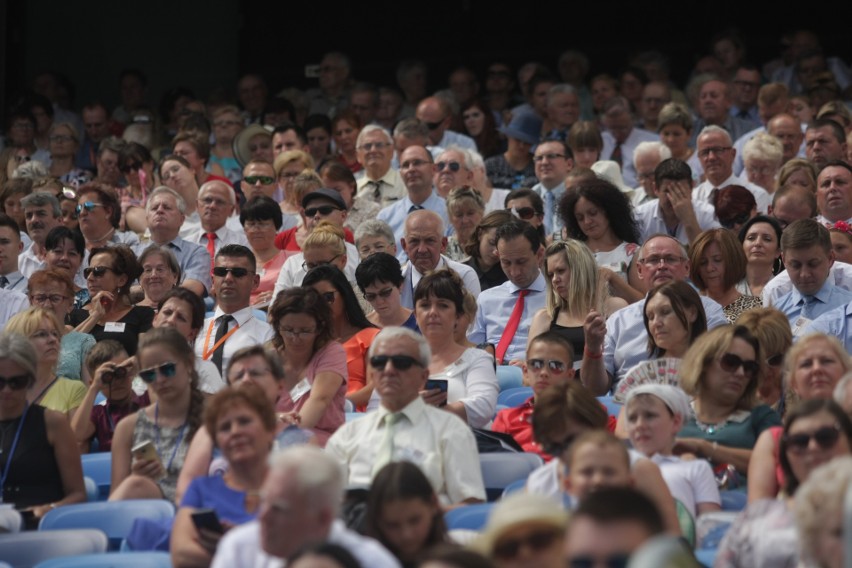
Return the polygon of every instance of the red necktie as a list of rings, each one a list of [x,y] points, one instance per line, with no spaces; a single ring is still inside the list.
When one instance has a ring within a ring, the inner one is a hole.
[[[215,255],[215,245],[216,233],[210,232],[205,234],[208,241],[207,244],[207,251],[209,252],[211,259],[211,263]]]
[[[525,300],[525,296],[529,294],[529,290],[523,289],[519,291],[518,298],[506,326],[503,334],[496,348],[496,360],[499,364],[503,364],[503,360],[507,350],[513,339],[520,322],[524,308]]]

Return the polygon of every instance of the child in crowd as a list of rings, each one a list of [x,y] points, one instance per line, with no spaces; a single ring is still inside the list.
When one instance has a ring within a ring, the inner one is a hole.
[[[676,437],[690,411],[687,395],[677,387],[660,384],[646,384],[631,389],[628,393],[625,406],[629,437],[634,448],[658,465],[673,497],[682,503],[694,518],[703,513],[720,510],[720,496],[715,478],[709,463],[705,459],[685,460],[673,455]]]
[[[634,480],[631,470],[631,459],[623,442],[610,433],[602,430],[593,430],[581,435],[562,456],[564,468],[562,479],[563,492],[570,498],[569,508],[573,508],[592,493],[603,488],[622,487],[633,487]]]
[[[98,441],[98,451],[105,452],[110,451],[113,434],[116,426],[121,419],[150,404],[149,394],[136,395],[131,388],[132,379],[135,375],[135,360],[128,355],[121,344],[113,340],[104,340],[96,344],[89,352],[84,363],[92,379],[85,397],[73,417],[71,424],[82,453],[88,453],[93,437]],[[102,393],[106,398],[102,403],[94,404],[98,393]]]

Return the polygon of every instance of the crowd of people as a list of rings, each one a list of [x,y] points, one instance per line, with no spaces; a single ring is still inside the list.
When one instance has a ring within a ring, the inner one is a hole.
[[[672,83],[665,55],[651,51],[634,55],[620,73],[589,76],[589,58],[575,50],[560,54],[555,71],[532,61],[516,70],[494,61],[481,76],[466,66],[453,70],[442,89],[429,94],[423,62],[403,61],[389,85],[355,81],[347,55],[328,52],[319,66],[319,88],[269,93],[265,78],[249,73],[239,80],[235,97],[200,98],[183,86],[165,93],[156,111],[146,103],[146,75],[130,68],[121,75],[122,104],[113,110],[94,100],[78,110],[61,106],[63,78],[47,74],[7,112],[0,168],[0,490],[32,529],[54,509],[86,500],[80,454],[111,452],[111,500],[164,499],[178,507],[173,523],[138,520],[126,542],[134,550],[169,550],[175,567],[204,566],[389,566],[620,566],[652,539],[681,535],[722,508],[722,492],[741,491],[749,501],[717,548],[716,566],[802,565],[834,567],[842,565],[840,498],[852,479],[852,99],[852,70],[823,52],[814,33],[793,32],[783,56],[757,68],[737,33],[720,33],[683,86]],[[445,513],[487,500],[479,456],[496,433],[542,462],[519,492],[498,502],[478,535],[448,531]],[[516,407],[498,405],[502,367],[516,367],[529,390]],[[213,509],[220,526],[199,525],[196,514]]]

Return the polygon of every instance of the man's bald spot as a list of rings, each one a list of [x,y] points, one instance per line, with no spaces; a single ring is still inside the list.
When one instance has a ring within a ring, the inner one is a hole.
[[[785,113],[781,113],[774,116],[767,124],[767,130],[771,135],[775,129],[776,129],[784,123],[791,125],[799,126],[800,122],[797,118],[789,114]]]
[[[427,210],[419,210],[409,214],[406,219],[405,224],[405,233],[407,234],[412,230],[416,228],[416,230],[433,232],[439,236],[439,238],[443,236],[444,230],[444,226],[443,221],[437,213]]]
[[[405,158],[407,157],[419,159],[426,161],[430,163],[434,163],[434,159],[431,153],[423,146],[417,144],[406,147],[400,155],[399,161],[401,165],[406,161]]]
[[[198,194],[198,199],[201,200],[206,192],[215,188],[222,189],[228,196],[229,201],[231,205],[235,205],[236,201],[234,192],[231,187],[227,184],[219,180],[213,180],[205,183],[200,187]]]

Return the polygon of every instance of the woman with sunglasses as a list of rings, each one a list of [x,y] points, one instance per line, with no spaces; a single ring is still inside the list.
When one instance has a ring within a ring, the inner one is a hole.
[[[45,264],[47,269],[65,271],[73,280],[73,309],[80,309],[89,301],[90,297],[88,289],[78,285],[78,280],[82,280],[82,275],[80,269],[85,252],[85,239],[78,230],[70,229],[64,225],[53,228],[48,234],[45,241]]]
[[[843,376],[852,369],[852,360],[836,337],[815,333],[802,338],[790,348],[784,361],[785,393],[784,408],[794,409],[804,401],[832,398],[835,388]],[[779,444],[781,436],[780,428],[774,427],[769,429],[758,438],[748,472],[749,501],[775,497],[784,484],[783,472],[779,467]]]
[[[88,266],[84,271],[92,299],[83,309],[73,310],[70,315],[70,323],[75,326],[76,331],[90,333],[97,340],[114,339],[122,343],[129,355],[136,355],[138,336],[151,328],[154,312],[153,308],[131,304],[129,294],[132,283],[142,274],[142,270],[133,252],[125,245],[92,249]]]
[[[383,252],[376,252],[362,260],[356,269],[356,281],[364,298],[374,310],[367,317],[368,321],[381,328],[388,327],[405,327],[419,332],[413,310],[401,306],[401,290],[404,280],[400,264],[394,255]],[[350,376],[350,386],[352,380]]]
[[[135,142],[130,142],[123,148],[119,158],[119,168],[127,183],[124,188],[119,189],[121,201],[122,216],[120,222],[120,227],[139,233],[144,233],[146,226],[145,206],[148,194],[154,189],[156,181],[154,173],[155,162],[148,149],[144,146]]]
[[[148,392],[138,395],[133,391],[131,383],[135,374],[135,358],[130,358],[119,342],[111,340],[100,341],[90,352],[86,360],[88,372],[92,379],[84,399],[72,418],[71,423],[81,453],[88,453],[92,440],[97,440],[97,451],[102,452],[110,451],[116,424],[125,417],[150,404]],[[106,397],[105,404],[94,404],[99,393]]]
[[[38,307],[32,307],[13,316],[7,323],[4,332],[17,333],[29,339],[39,355],[38,364],[35,380],[28,393],[28,402],[66,414],[70,419],[85,397],[86,387],[82,382],[61,377],[55,373],[60,354],[61,339],[63,327],[52,312]]]
[[[252,293],[250,303],[254,306],[269,304],[272,299],[272,294],[281,269],[288,256],[286,252],[277,248],[275,244],[275,237],[281,229],[283,222],[283,216],[279,205],[271,198],[264,195],[259,195],[249,200],[240,210],[240,222],[244,230],[251,249],[255,256],[260,278],[259,284]]]
[[[86,497],[79,452],[70,426],[65,416],[36,404],[30,403],[28,399],[29,389],[34,385],[38,371],[37,350],[24,336],[6,330],[0,336],[0,444],[2,468],[0,472],[0,493],[3,503],[12,504],[20,511],[29,511],[33,516],[27,520],[27,528],[35,529],[39,519],[58,506],[85,501]]]
[[[474,269],[479,277],[481,291],[503,284],[508,279],[503,270],[497,257],[496,238],[497,228],[509,222],[512,218],[512,214],[505,210],[497,210],[486,214],[477,225],[464,247],[467,258],[463,263]]]
[[[850,455],[852,446],[852,421],[833,400],[816,399],[804,402],[787,415],[780,440],[779,457],[785,480],[783,499],[769,498],[753,501],[737,516],[720,544],[714,567],[756,566],[796,566],[800,555],[799,537],[796,528],[793,507],[797,490],[819,466],[830,462],[837,457]]]
[[[365,358],[373,339],[380,329],[365,317],[361,302],[366,300],[355,295],[353,284],[337,266],[323,265],[310,270],[303,281],[303,286],[311,286],[327,301],[331,312],[331,327],[332,337],[342,345],[346,354],[348,376],[346,397],[358,407],[364,408],[372,394],[372,387],[366,384],[366,373]]]
[[[112,445],[112,479],[110,500],[149,498],[174,500],[176,483],[190,443],[202,421],[203,397],[198,387],[199,377],[194,367],[195,355],[185,337],[173,328],[157,328],[141,336],[136,357],[138,375],[151,391],[157,402],[126,417],[117,424]]]
[[[584,242],[594,255],[595,261],[600,268],[601,277],[608,285],[612,294],[630,303],[640,300],[644,295],[640,290],[633,260],[635,254],[638,250],[639,232],[629,199],[614,185],[604,180],[598,179],[579,183],[572,191],[566,192],[560,203],[560,212],[568,237]]]
[[[690,279],[698,287],[702,294],[714,300],[722,306],[727,322],[733,324],[747,310],[763,307],[761,297],[742,294],[736,287],[745,277],[747,261],[743,248],[734,233],[726,229],[710,229],[698,235],[689,247]]]
[[[765,366],[759,343],[744,326],[722,326],[709,331],[698,338],[685,355],[680,370],[681,387],[693,399],[694,416],[687,420],[680,432],[674,451],[678,455],[689,454],[709,460],[718,476],[730,466],[741,475],[746,474],[754,445],[760,433],[772,426],[780,425],[780,416],[766,405],[756,403],[757,388],[762,378]]]
[[[135,305],[144,306],[156,309],[160,302],[171,289],[175,288],[180,280],[181,270],[175,255],[166,247],[151,245],[141,253],[138,259],[142,272],[139,278],[139,283],[144,293],[143,299]]]
[[[272,343],[281,357],[285,374],[276,408],[288,421],[313,431],[322,446],[344,421],[344,403],[348,373],[347,366],[347,354],[339,342],[335,340],[335,330],[333,325],[330,304],[343,302],[338,290],[333,287],[326,289],[329,283],[323,280],[313,287],[307,282],[300,288],[287,288],[277,296],[269,312],[269,319],[275,331]],[[315,288],[323,289],[322,293]]]
[[[460,262],[466,259],[467,255],[464,249],[471,239],[485,212],[485,202],[478,191],[469,186],[461,186],[451,190],[446,201],[450,221],[456,233],[449,237],[445,255],[454,260]]]

